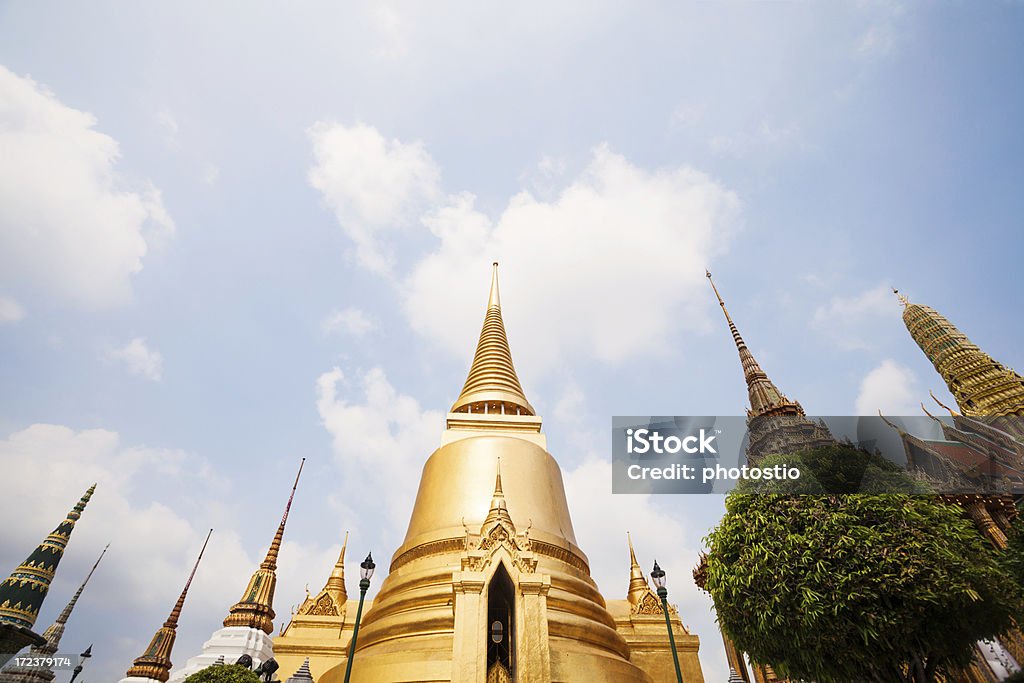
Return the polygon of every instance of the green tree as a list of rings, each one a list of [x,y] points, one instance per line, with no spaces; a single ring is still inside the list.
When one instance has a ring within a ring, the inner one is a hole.
[[[224,666],[210,666],[195,673],[186,678],[184,683],[260,683],[259,678],[256,674],[242,666],[233,664]]]
[[[1024,586],[1024,498],[1017,505],[1017,514],[1008,536],[1008,547],[1004,557],[1007,570],[1016,578],[1018,585]]]
[[[996,553],[959,509],[928,495],[888,494],[813,495],[751,494],[740,490],[727,497],[725,517],[708,538],[705,587],[712,596],[721,626],[740,649],[789,677],[828,683],[849,683],[853,681],[928,683],[969,663],[975,641],[996,635],[1010,626],[1015,584]],[[803,453],[802,461],[820,484],[830,476],[826,468],[840,458],[867,460],[887,478],[892,473],[861,450],[837,445],[819,454]],[[846,485],[858,491],[864,478],[853,476]]]

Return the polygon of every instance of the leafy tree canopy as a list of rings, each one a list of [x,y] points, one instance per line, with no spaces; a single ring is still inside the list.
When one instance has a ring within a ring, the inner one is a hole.
[[[923,484],[908,477],[903,469],[876,453],[871,453],[843,443],[785,454],[772,454],[759,461],[758,467],[772,467],[779,465],[798,468],[801,473],[800,479],[770,480],[742,480],[737,488],[742,493],[842,494],[865,493],[927,493],[928,489]]]
[[[238,665],[233,664],[224,666],[211,666],[195,673],[185,679],[184,683],[260,683],[258,676],[250,670]]]
[[[750,494],[737,491],[727,497],[725,517],[709,536],[705,587],[713,597],[721,626],[739,648],[790,677],[830,683],[857,681],[928,683],[939,674],[967,664],[977,639],[994,636],[1010,626],[1015,584],[996,553],[959,509],[928,495],[810,495]],[[809,456],[808,462],[831,463],[843,458],[870,458],[867,453],[838,445]],[[889,476],[893,472],[876,463],[880,473]]]

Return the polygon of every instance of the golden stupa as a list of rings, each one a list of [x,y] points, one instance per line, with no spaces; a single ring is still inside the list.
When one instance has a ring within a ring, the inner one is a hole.
[[[623,562],[623,599],[605,601],[591,577],[588,559],[576,542],[559,466],[547,449],[539,418],[525,396],[514,368],[502,319],[495,265],[485,320],[468,378],[446,421],[440,447],[426,460],[405,540],[393,555],[388,576],[362,619],[352,671],[353,683],[515,681],[519,683],[657,683],[676,680],[661,602],[648,585],[629,544],[629,570]],[[335,571],[334,590],[309,598],[273,645],[283,671],[295,670],[308,656],[310,669],[320,683],[342,683],[354,610]],[[684,682],[704,683],[697,654],[699,639],[686,630],[673,607],[670,614]]]

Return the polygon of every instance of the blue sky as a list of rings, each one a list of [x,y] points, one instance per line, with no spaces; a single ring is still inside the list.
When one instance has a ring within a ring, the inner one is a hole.
[[[0,445],[8,492],[0,503],[0,566],[12,567],[51,529],[90,482],[99,482],[39,621],[45,629],[107,541],[113,544],[64,637],[69,651],[96,642],[91,678],[119,678],[166,616],[208,527],[216,528],[181,624],[174,660],[182,664],[219,625],[270,541],[299,458],[308,459],[282,554],[277,610],[281,615],[325,580],[346,529],[355,562],[369,549],[386,559],[401,541],[422,463],[438,444],[444,415],[463,383],[484,312],[491,260],[500,259],[505,320],[519,374],[564,471],[578,537],[605,597],[623,598],[629,577],[624,532],[631,529],[644,564],[662,561],[685,622],[701,637],[706,679],[724,681],[721,645],[708,604],[689,577],[703,538],[723,509],[719,497],[612,497],[607,436],[611,414],[740,414],[747,401],[734,348],[702,272],[708,265],[750,347],[782,390],[816,414],[912,413],[930,389],[949,396],[903,327],[890,285],[940,310],[997,359],[1021,369],[1019,297],[1024,205],[1024,96],[1018,84],[1024,57],[1024,8],[1018,3],[567,3],[495,9],[456,4],[127,4],[0,3]]]

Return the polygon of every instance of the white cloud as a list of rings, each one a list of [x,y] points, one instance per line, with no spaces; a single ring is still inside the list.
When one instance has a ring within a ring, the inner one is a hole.
[[[121,363],[134,375],[154,381],[161,381],[163,358],[159,352],[148,347],[144,338],[138,337],[133,339],[125,346],[108,351],[107,355],[108,359]]]
[[[335,460],[344,473],[343,481],[353,497],[347,502],[354,506],[361,500],[371,503],[367,496],[380,497],[393,530],[405,529],[416,493],[421,467],[426,455],[438,447],[445,416],[438,411],[423,410],[416,398],[396,392],[381,368],[374,368],[362,374],[358,380],[358,388],[354,391],[340,368],[335,367],[317,379],[317,409],[323,425],[331,435]]]
[[[918,387],[917,379],[910,369],[886,358],[879,366],[869,372],[862,381],[855,405],[856,415],[877,415],[879,410],[890,416],[920,415],[920,403],[922,399],[922,390]]]
[[[855,47],[855,54],[862,59],[879,59],[891,54],[901,40],[902,25],[907,9],[905,5],[893,0],[876,0],[869,2],[861,2],[861,10],[870,15],[870,23],[857,40]]]
[[[249,577],[262,558],[273,531],[268,528],[252,553],[246,551],[236,527],[253,516],[251,510],[233,507],[232,480],[220,475],[205,459],[179,450],[124,445],[117,432],[101,429],[74,430],[62,425],[36,424],[0,439],[0,457],[7,479],[18,484],[7,487],[0,501],[0,517],[20,523],[0,525],[0,567],[9,572],[59,523],[90,484],[97,483],[96,492],[76,526],[37,625],[45,629],[84,576],[105,544],[111,547],[73,615],[65,645],[89,643],[86,636],[112,644],[104,657],[91,663],[94,678],[117,681],[168,615],[189,573],[210,526],[215,529],[189,593],[173,657],[176,664],[183,664],[221,623],[229,607],[239,599]],[[288,605],[301,596],[304,581],[323,581],[337,556],[339,543],[318,547],[286,540],[281,550],[277,599],[278,623],[288,615]],[[122,615],[111,622],[109,614]]]
[[[24,518],[24,523],[3,525],[0,536],[5,565],[19,562],[67,513],[89,485],[96,482],[97,488],[74,532],[57,578],[73,583],[79,581],[89,563],[108,541],[112,546],[97,577],[102,579],[110,610],[120,613],[151,609],[166,616],[200,546],[206,528],[193,524],[173,509],[159,492],[175,491],[173,501],[179,509],[206,510],[203,499],[228,485],[201,460],[182,451],[123,446],[117,433],[100,429],[76,431],[62,425],[36,424],[0,440],[0,460],[10,481],[17,481],[0,500],[0,513],[5,519]],[[237,576],[250,564],[233,532],[215,533],[193,591],[190,608],[203,612],[212,609],[204,603],[215,596],[218,611],[224,608],[226,594],[242,590]],[[136,494],[145,502],[135,502]],[[24,510],[33,511],[25,519]]]
[[[478,332],[486,300],[489,266],[494,259],[502,262],[503,311],[517,362],[538,373],[566,354],[581,354],[607,361],[619,361],[649,353],[660,353],[679,342],[679,331],[693,325],[708,301],[702,268],[726,250],[740,203],[735,195],[703,173],[686,167],[649,171],[636,167],[604,145],[595,149],[588,167],[552,201],[540,201],[526,191],[514,196],[496,223],[476,209],[470,193],[449,197],[448,202],[425,217],[423,221],[439,241],[435,250],[420,260],[404,284],[404,310],[415,330],[463,357]]]
[[[420,142],[404,143],[396,139],[388,140],[374,127],[359,123],[349,126],[335,123],[317,122],[309,130],[316,162],[309,172],[309,182],[319,191],[346,233],[356,244],[358,257],[363,266],[382,274],[390,271],[393,256],[381,237],[406,227],[413,221],[420,210],[439,195],[440,171]]]
[[[324,333],[341,333],[352,336],[363,336],[376,329],[376,325],[361,309],[354,307],[349,307],[345,309],[334,311],[322,320],[321,327]]]
[[[19,321],[25,317],[25,312],[23,307],[15,300],[11,297],[0,295],[0,323],[10,323]]]
[[[562,393],[555,404],[552,415],[559,423],[580,423],[585,403],[585,397],[581,388],[575,380],[569,379],[564,384]]]
[[[150,185],[130,192],[114,168],[119,155],[117,141],[95,130],[96,120],[92,115],[64,105],[52,93],[29,78],[21,78],[0,65],[0,100],[5,103],[0,123],[0,211],[0,286],[11,289],[38,288],[60,299],[91,307],[107,307],[125,302],[131,296],[131,276],[139,272],[154,237],[173,232],[173,223],[165,210],[158,190]]]
[[[810,321],[811,327],[828,337],[841,349],[852,350],[874,348],[883,326],[899,316],[899,307],[889,287],[883,284],[849,297],[835,296],[826,304],[816,308]]]
[[[166,106],[162,106],[158,111],[156,116],[156,120],[159,126],[163,129],[165,141],[168,147],[176,150],[179,146],[178,134],[179,128],[178,124],[174,116]]]
[[[715,155],[723,157],[742,158],[754,153],[768,154],[790,149],[806,147],[800,124],[793,122],[783,125],[764,119],[754,130],[737,132],[729,135],[721,134],[712,136],[708,141],[709,148]]]

